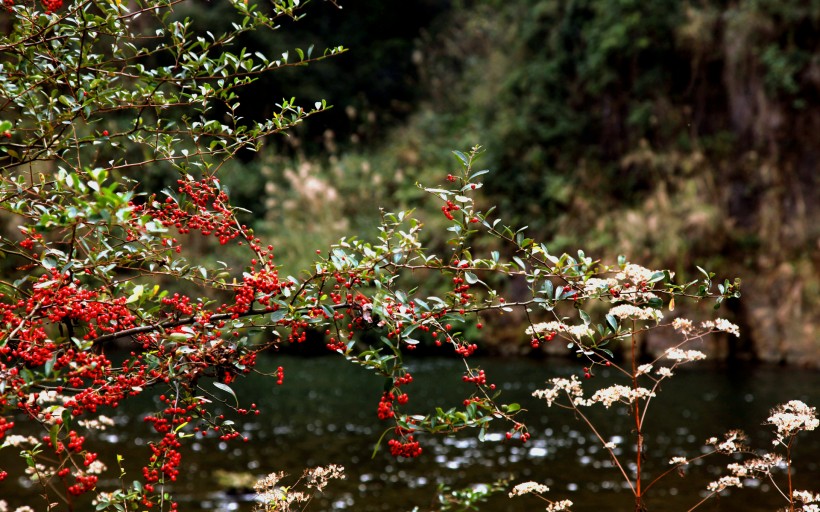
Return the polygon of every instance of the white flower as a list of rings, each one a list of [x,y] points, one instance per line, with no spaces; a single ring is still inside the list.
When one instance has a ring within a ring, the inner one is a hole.
[[[656,374],[662,378],[667,378],[673,376],[674,374],[670,368],[666,367],[661,367],[656,370]]]
[[[785,404],[782,404],[773,410],[767,422],[776,427],[778,440],[774,442],[781,441],[786,437],[792,436],[802,430],[810,431],[816,429],[820,422],[817,417],[816,409],[808,406],[804,403],[798,400],[792,400]]]
[[[530,481],[518,484],[513,488],[509,494],[509,497],[519,496],[530,493],[543,494],[549,491],[549,488],[545,485]]]
[[[646,283],[656,272],[635,264],[627,264],[622,271],[616,275],[616,279],[623,281],[627,280],[632,282],[634,284]]]
[[[688,460],[685,457],[677,456],[670,459],[669,462],[670,465],[684,465],[688,464]]]
[[[593,394],[588,403],[601,403],[607,408],[617,401],[627,403],[631,403],[638,398],[654,397],[656,394],[645,388],[638,388],[634,389],[621,385],[614,385],[607,388],[600,389]]]
[[[24,436],[13,434],[5,436],[2,447],[12,446],[13,447],[19,447],[26,444],[34,445],[40,442],[35,438],[31,436]],[[2,512],[1,508],[0,512]]]
[[[649,307],[643,308],[628,304],[620,304],[610,309],[609,313],[614,316],[621,319],[650,320],[659,321],[663,315],[660,310]]]
[[[738,338],[740,336],[739,327],[732,323],[727,320],[720,318],[718,318],[713,321],[706,321],[702,322],[701,326],[705,329],[711,330],[712,329],[729,333],[734,335]]]
[[[561,500],[561,501],[550,503],[546,509],[547,512],[558,512],[569,511],[571,506],[573,505],[573,502],[569,500]]]
[[[693,329],[693,324],[691,320],[683,318],[675,318],[672,322],[673,328],[678,331],[685,335],[689,334]]]
[[[305,470],[303,475],[306,480],[306,485],[320,491],[325,487],[330,479],[345,479],[344,466],[333,464],[326,467],[318,467]]]
[[[584,284],[584,295],[590,295],[604,291],[608,291],[612,287],[617,285],[617,281],[611,278],[607,279],[593,278],[588,279]]]
[[[820,502],[820,494],[813,493],[809,491],[796,490],[792,493],[795,499],[804,503],[809,503]]]
[[[707,489],[712,492],[719,492],[729,487],[743,487],[742,483],[738,477],[732,476],[724,476],[717,481],[709,483]]]
[[[707,444],[713,445],[717,451],[728,454],[739,452],[745,449],[743,443],[746,439],[746,435],[740,430],[733,430],[725,434],[723,442],[714,437],[707,439]]]
[[[543,322],[529,326],[526,330],[526,334],[531,335],[538,333],[556,333],[565,332],[577,339],[580,339],[585,336],[592,335],[593,331],[586,325],[570,326],[561,322],[552,321],[550,322]]]
[[[550,322],[543,322],[531,325],[525,330],[526,334],[531,335],[535,334],[556,332],[565,330],[568,327],[564,324],[556,321]]]
[[[94,474],[98,475],[103,473],[107,468],[105,464],[98,460],[95,460],[87,467],[86,472],[89,474]]]
[[[638,367],[636,375],[639,376],[639,375],[643,375],[648,373],[652,370],[653,366],[652,364],[645,364]]]
[[[666,357],[673,360],[677,360],[683,362],[688,362],[701,360],[706,359],[706,355],[700,351],[694,350],[684,350],[677,348],[671,348],[666,351]]]
[[[556,401],[562,391],[568,394],[572,397],[583,397],[583,392],[580,382],[576,376],[572,375],[570,379],[558,378],[553,378],[548,382],[552,384],[552,388],[537,390],[532,393],[534,397],[546,400],[549,407]]]

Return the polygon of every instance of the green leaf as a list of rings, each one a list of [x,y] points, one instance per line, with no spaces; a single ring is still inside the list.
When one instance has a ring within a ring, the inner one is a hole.
[[[234,391],[227,385],[223,383],[219,382],[214,382],[213,384],[215,387],[228,393],[233,397],[236,403],[237,408],[239,404],[238,399]]]
[[[453,153],[462,163],[466,168],[469,164],[469,160],[467,156],[463,153],[459,151],[453,151]]]
[[[280,308],[270,314],[270,321],[275,323],[280,321],[285,318],[288,312],[288,310],[284,308]]]
[[[618,326],[618,322],[616,318],[612,315],[611,314],[607,314],[606,316],[606,320],[610,327],[612,328],[613,332],[617,332]]]
[[[649,283],[653,283],[661,281],[665,278],[665,274],[662,270],[653,274],[652,275],[647,282]]]

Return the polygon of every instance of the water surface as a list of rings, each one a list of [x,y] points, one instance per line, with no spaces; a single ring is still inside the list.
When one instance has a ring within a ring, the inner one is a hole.
[[[226,489],[230,475],[255,477],[282,470],[298,476],[305,467],[335,463],[346,466],[347,480],[331,482],[324,495],[312,502],[311,510],[400,511],[429,510],[440,482],[455,488],[507,478],[514,482],[533,480],[549,485],[554,499],[572,499],[574,512],[634,509],[628,490],[594,435],[568,411],[552,408],[529,396],[549,378],[582,372],[578,364],[562,360],[474,360],[503,391],[504,399],[521,403],[532,438],[527,444],[503,439],[507,426],[500,423],[480,443],[474,430],[450,437],[419,436],[425,451],[415,460],[395,460],[383,449],[371,457],[375,443],[387,425],[376,418],[376,408],[385,380],[335,357],[303,358],[277,356],[260,360],[263,371],[285,366],[285,385],[276,387],[274,379],[254,375],[232,386],[245,402],[255,401],[263,412],[258,416],[236,420],[251,441],[223,443],[212,439],[198,440],[185,448],[182,477],[174,489],[184,511],[251,511],[253,500],[242,488]],[[771,407],[794,398],[820,406],[820,372],[772,367],[729,367],[693,366],[665,382],[646,423],[648,454],[645,468],[651,477],[667,469],[669,457],[698,455],[705,439],[738,427],[747,431],[755,448],[770,449],[771,429],[763,425]],[[428,413],[436,406],[458,406],[472,388],[461,381],[463,363],[459,360],[426,358],[410,363],[415,380],[407,389],[415,412]],[[132,480],[139,471],[127,463],[147,459],[146,440],[152,437],[140,417],[157,405],[145,400],[131,403],[130,417],[118,416],[118,427],[89,442],[89,447],[102,449],[101,458],[111,467],[116,453],[123,455]],[[688,510],[730,460],[720,455],[690,469],[685,476],[671,475],[652,489],[648,502],[651,510]],[[766,483],[747,482],[747,489],[737,490],[699,510],[769,511],[786,504]],[[797,442],[795,474],[798,489],[820,490],[820,431],[802,434]],[[630,417],[616,405],[611,410],[595,409],[590,416],[607,440],[617,441],[625,458],[632,459]],[[543,507],[531,496],[510,500],[503,494],[491,500],[482,510],[529,511]],[[11,505],[36,502],[36,489],[22,490],[12,482],[0,483],[0,492]],[[603,386],[613,378],[601,371],[590,384]],[[14,465],[11,448],[0,453],[4,466]]]

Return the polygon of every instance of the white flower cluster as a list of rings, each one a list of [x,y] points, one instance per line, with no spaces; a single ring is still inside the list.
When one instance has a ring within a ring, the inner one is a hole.
[[[630,281],[634,284],[646,283],[656,271],[654,271],[632,263],[626,265],[622,271],[615,276],[619,281]]]
[[[275,472],[269,474],[254,485],[258,500],[265,511],[287,511],[291,510],[291,504],[296,503],[301,503],[306,501],[310,498],[303,493],[291,490],[290,488],[277,486],[277,483],[285,476],[285,472]]]
[[[727,469],[735,476],[740,478],[753,477],[757,474],[767,475],[771,473],[771,468],[779,466],[783,464],[783,458],[779,455],[768,453],[761,456],[763,457],[748,460],[741,463],[734,463],[727,465]]]
[[[813,503],[820,502],[820,493],[813,493],[809,491],[796,490],[792,493],[795,500],[805,503]]]
[[[306,485],[319,491],[322,491],[330,479],[345,479],[344,467],[340,465],[332,464],[326,467],[318,467],[310,469],[306,469],[303,476],[306,480]]]
[[[579,340],[585,336],[590,336],[594,333],[588,326],[584,325],[571,326],[558,321],[552,321],[550,322],[544,322],[531,325],[525,330],[526,334],[531,335],[545,333],[557,333],[564,332]]]
[[[294,509],[290,508],[294,504],[305,503],[311,499],[312,494],[293,490],[304,479],[305,487],[321,491],[330,479],[345,479],[344,466],[332,464],[328,466],[306,469],[298,482],[292,486],[281,486],[277,484],[285,475],[284,471],[271,473],[255,483],[254,488],[257,494],[257,499],[261,504],[261,510],[268,512],[287,512],[297,509],[301,510],[305,507],[301,505]]]
[[[675,330],[680,332],[684,335],[688,335],[693,329],[693,324],[691,320],[684,318],[678,317],[680,318],[676,318],[672,321],[672,325]]]
[[[618,284],[617,280],[611,278],[605,279],[595,278],[593,277],[584,282],[584,295],[592,295],[598,293],[607,291]]]
[[[732,323],[727,320],[720,318],[718,318],[713,321],[705,321],[701,323],[701,327],[708,330],[715,330],[729,333],[734,335],[738,338],[740,336],[739,327]]]
[[[570,379],[560,378],[552,378],[549,382],[553,386],[547,389],[537,390],[532,393],[534,397],[546,400],[548,407],[552,406],[562,391],[573,397],[573,400],[580,400],[583,394],[581,383],[575,375],[571,375]]]
[[[717,481],[709,483],[707,487],[708,490],[715,493],[720,492],[729,487],[743,487],[741,480],[737,477],[733,476],[724,476]]]
[[[573,504],[573,502],[569,500],[561,500],[561,501],[550,503],[546,509],[546,512],[568,512]]]
[[[670,459],[669,462],[670,465],[685,465],[689,463],[689,462],[685,457],[677,456]]]
[[[674,374],[670,368],[668,367],[660,367],[656,370],[656,374],[662,378],[668,378],[673,376]]]
[[[540,494],[544,494],[549,491],[549,488],[545,485],[536,482],[530,481],[518,484],[513,488],[509,494],[510,498],[527,494],[531,493]]]
[[[746,434],[739,430],[733,430],[725,434],[723,442],[717,439],[719,438],[713,437],[709,438],[706,443],[714,446],[717,451],[726,454],[736,453],[746,449],[744,442],[746,439]]]
[[[628,304],[620,304],[610,309],[609,314],[621,319],[648,320],[660,321],[664,315],[660,310],[649,307],[643,308]]]
[[[679,361],[683,363],[688,362],[702,360],[706,359],[706,355],[700,351],[694,350],[684,350],[677,348],[670,348],[665,353],[666,357],[673,360]]]
[[[783,441],[785,437],[790,437],[803,430],[810,431],[816,429],[820,423],[817,417],[816,408],[808,406],[800,400],[792,400],[785,404],[782,404],[772,411],[767,423],[775,426],[777,430],[777,440],[773,441],[776,444]]]
[[[647,374],[652,371],[653,365],[651,364],[643,364],[637,368],[637,371],[636,376]]]
[[[590,399],[583,403],[583,405],[590,405],[596,403],[602,403],[607,409],[614,403],[618,401],[629,404],[640,398],[654,397],[655,393],[645,388],[640,387],[636,388],[631,388],[621,385],[614,385],[609,387],[598,390],[594,393]]]
[[[99,475],[103,473],[103,472],[107,470],[107,466],[99,460],[94,460],[86,469],[86,474]]]
[[[16,508],[13,512],[36,512],[31,507],[27,506],[22,506]],[[0,500],[0,512],[9,512],[8,503],[4,500]]]
[[[32,436],[24,436],[13,434],[5,436],[3,443],[0,447],[5,447],[9,446],[14,447],[20,447],[24,445],[35,445],[40,442],[40,441]]]
[[[50,479],[56,474],[56,470],[52,467],[48,467],[40,463],[37,463],[33,466],[28,466],[25,470],[25,472],[33,482],[46,482]]]

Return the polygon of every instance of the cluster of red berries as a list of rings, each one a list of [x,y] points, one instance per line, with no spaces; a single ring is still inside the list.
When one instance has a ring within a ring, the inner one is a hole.
[[[85,475],[79,474],[75,476],[76,483],[67,488],[68,493],[74,496],[78,496],[84,493],[91,491],[95,488],[98,478],[96,475]]]
[[[42,0],[42,3],[47,12],[55,12],[63,6],[63,0]]]
[[[223,246],[245,232],[247,226],[237,226],[232,212],[228,202],[228,195],[221,189],[218,178],[207,178],[200,181],[177,180],[178,185],[177,191],[182,195],[187,196],[190,202],[186,205],[181,205],[171,197],[166,198],[165,203],[159,203],[153,199],[144,205],[135,205],[134,209],[137,214],[146,213],[161,223],[165,227],[176,227],[180,233],[185,234],[196,229],[206,236],[214,235]]]
[[[463,382],[473,383],[477,385],[486,385],[486,376],[484,370],[480,370],[475,375],[471,369],[470,372],[466,374],[462,377]]]
[[[277,385],[282,385],[284,380],[284,370],[282,366],[278,366],[276,373],[277,379]]]
[[[526,443],[530,439],[531,435],[526,431],[525,426],[521,423],[516,422],[513,427],[513,430],[505,434],[505,437],[508,441],[512,439],[516,433],[519,433],[519,438],[522,443]]]
[[[411,435],[406,438],[405,443],[394,439],[389,440],[388,444],[391,454],[395,457],[416,458],[422,453],[422,449],[417,441],[415,441],[413,436]]]
[[[454,220],[454,216],[451,212],[460,210],[460,206],[455,204],[447,199],[446,203],[441,209],[443,213],[448,220]]]
[[[9,421],[4,417],[0,417],[0,439],[4,438],[6,432],[14,427],[14,421]]]
[[[557,333],[555,332],[551,332],[544,335],[534,337],[530,340],[530,344],[533,348],[537,348],[541,345],[542,340],[547,342],[552,341],[555,337]]]
[[[378,405],[377,410],[377,415],[380,420],[384,420],[392,418],[396,415],[393,410],[393,400],[395,400],[395,396],[393,393],[389,393],[385,392],[382,396]]]
[[[455,352],[459,355],[466,358],[472,355],[479,347],[475,344],[466,343],[466,342],[464,343],[455,343]]]

